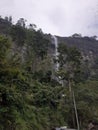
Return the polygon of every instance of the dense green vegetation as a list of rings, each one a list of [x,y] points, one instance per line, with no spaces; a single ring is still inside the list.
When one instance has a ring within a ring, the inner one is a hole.
[[[50,36],[43,33],[42,30],[36,30],[35,25],[31,24],[27,27],[23,18],[19,19],[15,25],[12,24],[12,17],[8,17],[4,18],[6,19],[0,18],[0,130],[51,130],[52,127],[67,126],[72,128],[76,128],[77,126],[72,94],[75,93],[75,96],[79,121],[81,129],[87,127],[88,121],[91,120],[98,120],[98,66],[97,68],[98,63],[98,59],[94,59],[94,63],[84,59],[81,53],[77,48],[73,47],[69,47],[62,43],[60,44],[58,50],[59,50],[58,63],[59,61],[60,66],[58,72],[53,71],[53,65],[56,61],[53,56],[52,53],[54,46],[52,45]],[[63,81],[63,84],[60,82]],[[58,76],[60,79],[59,81]],[[91,74],[94,73],[94,75]]]

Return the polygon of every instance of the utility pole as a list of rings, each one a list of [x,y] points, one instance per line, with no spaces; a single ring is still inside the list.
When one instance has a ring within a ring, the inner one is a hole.
[[[69,96],[72,96],[73,103],[74,107],[76,120],[77,124],[77,130],[80,130],[80,128],[78,116],[77,107],[75,98],[74,91],[72,88],[72,85],[70,79],[69,82],[69,90],[71,95]]]
[[[77,108],[75,98],[74,91],[74,89],[72,93],[74,106],[76,119],[77,125],[77,130],[80,130],[80,128],[78,116]]]

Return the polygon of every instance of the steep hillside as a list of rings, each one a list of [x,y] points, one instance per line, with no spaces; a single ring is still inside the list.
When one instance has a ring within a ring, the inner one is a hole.
[[[58,42],[60,43],[64,43],[68,46],[71,47],[73,47],[71,46],[76,47],[82,52],[86,55],[89,55],[91,53],[95,55],[97,58],[98,54],[98,41],[97,40],[90,37],[58,37]]]
[[[98,120],[98,65],[97,67],[98,62],[97,58],[98,54],[98,42],[94,39],[87,37],[83,38],[77,37],[57,37],[46,34],[43,33],[41,29],[36,29],[34,23],[26,26],[24,18],[19,19],[16,24],[12,24],[12,18],[8,17],[4,18],[6,19],[0,18],[0,130],[52,130],[56,127],[65,126],[77,129],[77,122],[76,118],[78,117],[78,121],[81,129],[82,130],[86,129],[88,124],[89,120],[91,120],[97,124]],[[70,46],[77,46],[75,48]]]

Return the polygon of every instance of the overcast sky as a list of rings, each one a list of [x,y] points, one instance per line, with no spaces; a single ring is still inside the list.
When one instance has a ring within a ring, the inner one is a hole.
[[[18,20],[20,18],[25,18],[29,23],[33,23],[37,25],[39,27],[37,28],[42,28],[42,29],[45,33],[49,33],[62,36],[67,36],[71,35],[75,33],[80,33],[83,35],[90,35],[88,36],[97,35],[98,37],[98,0],[0,0],[0,15],[4,17],[5,16],[12,16],[14,21]]]

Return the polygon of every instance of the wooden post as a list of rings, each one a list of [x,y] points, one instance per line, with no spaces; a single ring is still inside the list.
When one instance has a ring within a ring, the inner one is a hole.
[[[73,89],[72,97],[73,95],[73,100],[75,112],[76,119],[77,125],[77,130],[80,130],[79,122],[77,109],[75,98],[74,91]]]

